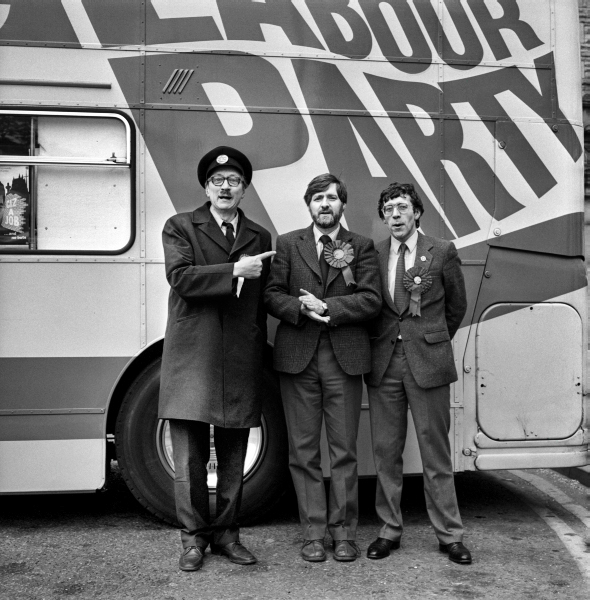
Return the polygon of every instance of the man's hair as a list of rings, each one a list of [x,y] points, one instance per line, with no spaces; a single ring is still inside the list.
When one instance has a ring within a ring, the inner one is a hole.
[[[419,228],[420,224],[420,219],[424,212],[424,207],[422,201],[411,183],[404,184],[397,182],[393,182],[386,189],[382,191],[378,201],[378,213],[380,218],[384,220],[383,208],[384,204],[390,200],[394,199],[401,196],[406,196],[410,198],[414,210],[418,210],[420,214],[416,221],[416,227]]]
[[[336,189],[340,200],[343,204],[347,204],[347,189],[345,183],[335,176],[329,173],[324,173],[326,174],[319,175],[310,181],[304,195],[304,199],[307,206],[309,205],[313,196],[317,193],[325,191],[332,183],[336,184]]]

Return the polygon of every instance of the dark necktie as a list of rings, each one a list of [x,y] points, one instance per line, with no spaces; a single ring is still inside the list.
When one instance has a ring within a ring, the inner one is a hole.
[[[226,237],[231,247],[232,246],[233,247],[235,241],[234,228],[232,223],[230,222],[225,222],[224,220],[223,224],[226,228]]]
[[[324,287],[325,290],[327,282],[329,270],[329,265],[326,260],[324,254],[324,248],[320,253],[319,261],[321,270]],[[324,247],[332,241],[328,235],[321,235],[320,240],[324,246]]]
[[[403,242],[399,248],[399,252],[396,270],[394,289],[394,303],[400,315],[403,313],[407,305],[407,291],[403,284],[403,277],[405,273],[405,254],[407,247]]]

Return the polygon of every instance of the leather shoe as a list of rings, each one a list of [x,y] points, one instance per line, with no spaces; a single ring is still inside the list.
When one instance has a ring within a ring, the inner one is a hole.
[[[320,539],[314,540],[306,540],[303,545],[301,549],[301,557],[305,560],[311,562],[321,562],[326,560],[326,555],[324,543],[324,540]]]
[[[236,541],[222,546],[212,545],[211,550],[213,554],[227,556],[229,560],[233,563],[241,565],[249,565],[257,562],[257,558],[238,541]]]
[[[179,568],[184,571],[196,571],[202,568],[205,548],[194,546],[185,548],[179,559]]]
[[[450,560],[456,563],[463,564],[471,564],[472,560],[471,554],[469,550],[460,542],[454,542],[449,544],[439,544],[440,551],[444,553],[448,553]]]
[[[379,537],[370,544],[367,550],[367,558],[372,559],[380,559],[388,557],[390,554],[390,550],[394,550],[399,549],[400,545],[400,540],[395,541],[384,538]]]
[[[336,540],[334,543],[334,559],[338,561],[347,562],[353,561],[362,554],[361,553],[360,549],[354,540]]]

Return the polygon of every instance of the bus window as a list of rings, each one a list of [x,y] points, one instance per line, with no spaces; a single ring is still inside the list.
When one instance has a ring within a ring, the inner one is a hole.
[[[101,113],[84,113],[18,112],[0,111],[0,251],[81,252],[117,252],[125,248],[132,235],[132,189],[130,151],[130,128],[126,120],[118,115]]]

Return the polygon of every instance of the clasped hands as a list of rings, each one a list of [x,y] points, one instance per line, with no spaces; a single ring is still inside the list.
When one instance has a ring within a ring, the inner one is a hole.
[[[300,289],[301,296],[298,298],[301,303],[300,311],[309,318],[316,321],[328,324],[330,321],[330,316],[322,316],[325,311],[323,305],[323,301],[317,298],[312,294],[303,289]]]

